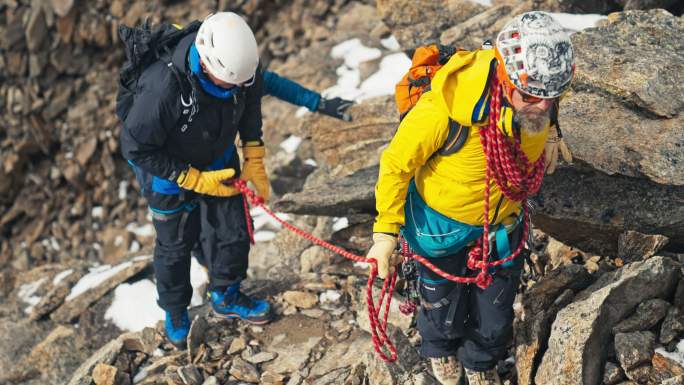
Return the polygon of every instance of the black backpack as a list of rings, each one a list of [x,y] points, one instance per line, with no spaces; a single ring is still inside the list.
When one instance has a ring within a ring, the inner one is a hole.
[[[119,75],[119,86],[116,104],[116,115],[124,122],[132,106],[137,88],[138,79],[144,70],[152,64],[160,60],[167,62],[167,67],[172,71],[180,86],[182,94],[189,94],[191,91],[179,72],[171,62],[172,51],[182,38],[198,30],[202,22],[194,21],[183,28],[167,23],[162,24],[154,30],[150,30],[149,21],[145,21],[141,27],[128,27],[124,25],[119,26],[118,32],[124,47],[126,58]]]

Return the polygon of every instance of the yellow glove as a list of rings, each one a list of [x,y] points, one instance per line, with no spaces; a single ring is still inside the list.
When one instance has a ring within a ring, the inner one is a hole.
[[[545,147],[545,169],[547,174],[554,174],[557,163],[559,154],[560,152],[564,160],[568,163],[572,163],[573,159],[572,155],[562,137],[558,135],[558,131],[555,126],[551,128],[552,132],[550,132]]]
[[[175,182],[182,188],[194,191],[201,194],[224,197],[235,195],[240,192],[231,186],[225,185],[221,182],[231,179],[235,176],[235,170],[231,168],[213,171],[200,171],[192,166],[186,171],[182,172]]]
[[[402,262],[402,256],[394,252],[397,244],[397,237],[395,236],[383,233],[373,233],[373,244],[368,253],[366,258],[373,258],[377,261],[378,269],[378,276],[384,279],[391,273],[393,273],[395,266]]]
[[[240,179],[251,182],[254,186],[258,195],[267,201],[270,195],[270,186],[263,159],[265,155],[265,148],[263,145],[251,146],[248,144],[242,147],[244,162]]]

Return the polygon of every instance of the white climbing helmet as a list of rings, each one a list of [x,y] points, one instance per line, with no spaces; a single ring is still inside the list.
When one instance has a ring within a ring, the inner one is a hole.
[[[201,25],[196,36],[195,44],[201,59],[209,72],[220,80],[237,85],[247,82],[254,77],[259,62],[257,42],[252,31],[245,21],[237,14],[230,12],[221,12],[207,16]]]
[[[575,67],[571,42],[570,38],[561,25],[548,13],[537,11],[532,11],[516,16],[513,20],[509,21],[498,35],[496,41],[496,56],[500,63],[499,79],[508,81],[516,88],[528,94],[541,98],[554,98],[559,96],[568,88],[573,77]]]

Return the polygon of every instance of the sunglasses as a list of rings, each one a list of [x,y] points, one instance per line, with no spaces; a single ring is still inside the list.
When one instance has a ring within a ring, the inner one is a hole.
[[[546,99],[533,96],[530,95],[523,92],[518,91],[518,92],[521,96],[522,100],[526,103],[535,104],[541,102]]]

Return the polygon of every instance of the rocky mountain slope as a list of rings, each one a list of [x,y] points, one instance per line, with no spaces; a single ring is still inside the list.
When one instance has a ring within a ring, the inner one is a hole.
[[[344,0],[138,1],[11,0],[0,4],[0,107],[0,241],[0,383],[15,384],[373,384],[436,384],[415,348],[419,342],[410,318],[392,309],[391,339],[400,349],[398,364],[387,365],[372,352],[364,297],[365,269],[287,232],[255,212],[263,238],[253,249],[247,290],[274,300],[278,321],[260,328],[213,318],[202,303],[202,272],[199,268],[189,352],[178,352],[164,342],[154,321],[159,314],[138,314],[126,328],[110,313],[127,289],[142,298],[152,287],[150,257],[153,234],[132,173],[118,152],[120,125],[115,116],[116,78],[123,55],[116,33],[119,24],[134,25],[145,19],[185,23],[219,9],[243,13],[256,32],[265,65],[313,89],[341,93],[358,99],[350,124],[299,112],[296,108],[271,98],[263,99],[264,129],[277,208],[302,228],[360,254],[368,248],[379,154],[398,124],[390,89],[379,80],[405,58],[400,50],[435,41],[473,49],[495,34],[511,15],[533,9],[561,12],[603,14],[598,26],[574,33],[578,77],[561,105],[560,124],[577,160],[548,177],[536,199],[534,266],[527,268],[516,307],[516,339],[500,369],[510,384],[684,384],[684,286],[681,282],[684,239],[684,114],[683,5],[671,0],[527,1],[503,0],[486,1],[448,0],[425,2],[398,0],[356,1]],[[153,297],[140,308],[154,309]]]

